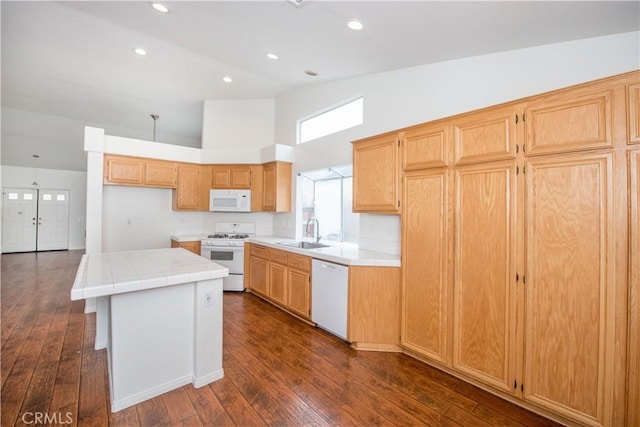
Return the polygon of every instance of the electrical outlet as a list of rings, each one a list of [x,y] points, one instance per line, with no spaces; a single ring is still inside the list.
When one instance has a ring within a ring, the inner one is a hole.
[[[213,304],[213,297],[211,293],[209,292],[208,292],[204,294],[204,299],[203,303],[205,307],[212,306]]]

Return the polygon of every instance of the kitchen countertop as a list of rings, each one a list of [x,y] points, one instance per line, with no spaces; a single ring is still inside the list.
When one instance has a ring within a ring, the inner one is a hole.
[[[82,257],[71,292],[71,300],[77,300],[104,296],[187,283],[220,278],[228,276],[228,269],[190,252],[182,248],[128,251],[93,254],[86,254]]]
[[[192,233],[193,234],[176,235],[172,235],[171,234],[170,239],[175,241],[177,242],[181,242],[200,241],[201,239],[206,238],[207,234],[206,233],[202,234],[202,233],[198,234]]]
[[[295,239],[273,236],[257,236],[246,240],[246,242],[258,244],[269,247],[308,256],[317,259],[345,265],[356,266],[400,267],[400,256],[359,249],[358,245],[334,242],[319,242],[330,245],[327,248],[307,249],[297,248],[280,244],[284,242],[293,242]]]

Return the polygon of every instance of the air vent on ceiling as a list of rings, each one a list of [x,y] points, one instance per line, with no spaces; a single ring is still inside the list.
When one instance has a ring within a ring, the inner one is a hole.
[[[305,5],[311,1],[312,0],[286,0],[290,3],[294,5],[299,8]]]

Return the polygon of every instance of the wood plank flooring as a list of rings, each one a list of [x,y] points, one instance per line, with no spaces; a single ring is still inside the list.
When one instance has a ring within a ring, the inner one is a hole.
[[[413,425],[454,426],[551,426],[555,423],[502,400],[407,356],[393,353],[357,352],[342,341],[279,310],[249,293],[224,293],[224,378],[198,390],[189,385],[116,413],[110,412],[106,350],[94,351],[95,314],[83,315],[83,302],[70,302],[70,290],[82,252],[76,251],[1,255],[1,286],[1,425],[156,426],[299,426],[409,426]]]

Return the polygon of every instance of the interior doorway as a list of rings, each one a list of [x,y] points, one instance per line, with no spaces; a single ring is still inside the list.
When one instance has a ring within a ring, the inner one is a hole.
[[[69,190],[10,188],[5,188],[3,192],[2,253],[17,252],[25,252],[68,249],[69,233]]]

